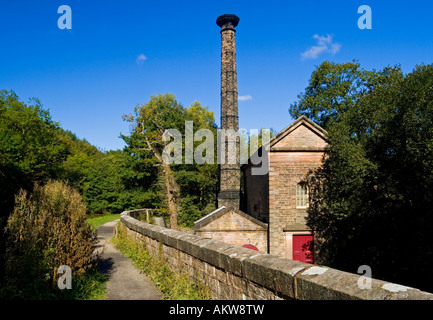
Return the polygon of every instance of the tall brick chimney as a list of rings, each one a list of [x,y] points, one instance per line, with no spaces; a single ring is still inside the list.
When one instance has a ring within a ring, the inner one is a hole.
[[[236,15],[230,14],[225,14],[218,17],[216,22],[221,28],[221,125],[221,129],[226,130],[230,129],[237,133],[239,129],[238,114],[237,74],[236,67],[235,28],[240,20]],[[226,161],[220,164],[220,190],[218,196],[218,207],[224,206],[239,209],[240,205],[240,178],[239,155],[239,137],[229,135],[227,139],[220,141],[220,148],[224,148]],[[227,154],[232,155],[236,152],[236,163],[228,163]],[[232,150],[234,145],[237,150]]]

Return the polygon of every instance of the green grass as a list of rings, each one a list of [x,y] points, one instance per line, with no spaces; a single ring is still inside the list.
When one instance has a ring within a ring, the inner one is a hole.
[[[76,300],[101,300],[105,299],[106,287],[108,279],[107,275],[102,272],[96,267],[94,269],[86,272],[84,281],[78,281],[76,285],[76,290],[78,294],[73,298]],[[105,215],[92,215],[88,216],[87,221],[92,227],[93,230],[95,230],[102,225],[106,223],[120,218],[120,214],[107,214]]]
[[[101,300],[105,299],[106,289],[108,278],[106,274],[105,274],[96,267],[91,270],[88,270],[83,278],[76,282],[74,290],[76,292],[74,296],[70,297],[70,299],[79,300]],[[106,223],[120,218],[120,214],[108,214],[106,215],[92,215],[87,218],[87,222],[91,225],[93,230],[95,230],[102,225]]]
[[[117,237],[111,238],[116,247],[123,255],[131,260],[137,268],[141,270],[151,279],[154,284],[163,294],[163,298],[166,300],[207,300],[211,299],[209,288],[202,283],[191,281],[187,275],[183,275],[172,272],[161,259],[153,257],[138,243],[126,237],[122,228],[118,228]]]
[[[103,300],[105,299],[107,280],[108,282],[108,276],[102,272],[95,266],[90,270],[86,271],[84,275],[78,279],[73,279],[72,290],[65,290],[65,293],[67,293],[66,299],[71,300]]]
[[[91,224],[93,229],[95,230],[100,226],[108,222],[118,219],[120,219],[120,214],[109,214],[105,215],[97,215],[89,216],[87,219],[88,223],[90,223]]]
[[[52,286],[39,283],[29,283],[29,285],[33,287],[31,291],[13,285],[13,284],[6,287],[0,288],[0,299],[3,300],[101,300],[105,299],[106,287],[108,279],[108,276],[99,270],[97,266],[93,266],[83,274],[76,276],[72,275],[72,288],[60,290],[55,282]]]

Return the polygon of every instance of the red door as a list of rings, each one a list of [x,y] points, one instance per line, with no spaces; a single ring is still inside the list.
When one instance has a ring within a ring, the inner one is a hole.
[[[313,254],[314,253],[313,248],[313,236],[311,235],[293,235],[293,260],[312,264],[314,263]]]

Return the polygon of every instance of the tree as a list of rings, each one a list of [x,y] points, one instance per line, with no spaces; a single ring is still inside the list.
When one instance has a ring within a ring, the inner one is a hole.
[[[67,148],[67,157],[61,164],[58,171],[57,178],[66,182],[71,186],[75,188],[80,192],[83,192],[83,185],[87,175],[88,175],[90,169],[94,162],[104,157],[105,153],[101,151],[96,147],[90,144],[87,140],[78,138],[74,133],[59,127],[56,131],[59,139],[60,139],[62,144]]]
[[[298,95],[299,101],[291,104],[289,108],[289,112],[292,118],[297,118],[303,114],[320,125],[327,130],[330,121],[338,121],[343,113],[353,107],[359,99],[378,86],[388,83],[394,74],[401,74],[401,70],[398,66],[394,67],[387,67],[380,71],[374,70],[370,71],[362,69],[357,61],[354,61],[341,64],[325,61],[313,71],[305,92]]]
[[[173,176],[173,172],[169,163],[163,161],[163,151],[168,143],[163,138],[164,132],[168,129],[181,129],[184,125],[182,114],[185,110],[176,100],[173,94],[160,95],[151,97],[147,104],[134,108],[135,115],[125,116],[124,119],[134,124],[134,130],[130,137],[124,137],[125,141],[139,152],[145,151],[144,156],[147,157],[151,156],[156,160],[158,165],[162,168],[162,172],[165,188],[165,194],[167,198],[167,206],[170,222],[170,227],[174,229],[178,227],[177,220],[178,210],[177,205],[180,199],[179,187]]]
[[[196,132],[201,129],[208,129],[212,134],[211,141],[213,150],[206,150],[214,153],[209,155],[213,163],[207,163],[199,164],[195,161],[192,163],[186,163],[184,156],[182,164],[172,165],[174,176],[180,187],[181,203],[181,211],[179,217],[179,224],[182,226],[192,228],[195,221],[216,209],[216,201],[219,188],[219,168],[217,162],[217,146],[216,142],[217,132],[217,127],[215,123],[214,113],[209,111],[207,107],[203,107],[199,102],[195,101],[190,107],[185,108],[184,115],[185,121],[192,121],[193,126],[191,131]],[[192,149],[196,150],[204,142],[203,139],[199,141],[193,141]]]
[[[387,83],[382,83],[360,98],[350,108],[339,114],[339,120],[330,122],[328,128],[328,148],[323,167],[309,174],[311,204],[308,210],[307,223],[316,233],[323,263],[354,273],[361,264],[367,264],[372,268],[374,277],[415,287],[429,291],[433,290],[433,278],[431,274],[433,251],[430,244],[433,231],[433,65],[423,65],[406,75],[396,72],[390,73]]]
[[[152,96],[146,104],[135,108],[133,115],[125,116],[125,120],[133,123],[133,128],[130,136],[123,136],[126,143],[128,152],[143,160],[152,161],[154,165],[158,166],[163,187],[164,200],[168,212],[171,228],[178,228],[178,214],[182,215],[181,224],[191,226],[193,219],[202,215],[203,211],[212,208],[216,200],[216,189],[218,178],[218,164],[207,164],[185,163],[185,145],[180,146],[181,153],[179,163],[169,163],[163,159],[163,151],[170,142],[169,135],[163,136],[167,129],[176,129],[184,142],[186,121],[192,121],[194,131],[198,129],[209,129],[214,133],[212,138],[216,138],[216,128],[213,113],[196,101],[188,108],[184,108],[175,98],[172,94],[160,95]],[[200,143],[195,141],[193,147]],[[216,152],[214,152],[214,159],[216,159]]]
[[[67,148],[61,141],[56,133],[58,124],[52,120],[48,111],[44,109],[41,102],[37,99],[30,99],[30,106],[18,100],[18,96],[12,91],[2,90],[0,94],[0,208],[2,217],[7,217],[13,208],[14,197],[20,188],[30,190],[35,182],[44,182],[58,173],[59,167],[67,156]]]
[[[117,150],[108,152],[105,156],[98,159],[91,163],[83,183],[83,198],[92,214],[97,214],[118,213],[127,210],[140,208],[153,207],[157,201],[155,191],[151,188],[154,182],[157,178],[157,174],[154,167],[150,161],[142,161],[123,151]]]

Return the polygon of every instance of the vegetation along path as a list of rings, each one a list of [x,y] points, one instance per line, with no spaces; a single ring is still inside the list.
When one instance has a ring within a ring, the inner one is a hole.
[[[119,252],[110,241],[114,233],[114,227],[118,220],[105,223],[98,228],[98,239],[99,243],[97,249],[102,255],[100,261],[100,269],[109,274],[109,280],[107,284],[106,300],[158,300],[162,299],[162,294],[156,289],[151,281],[133,265],[133,263]]]

